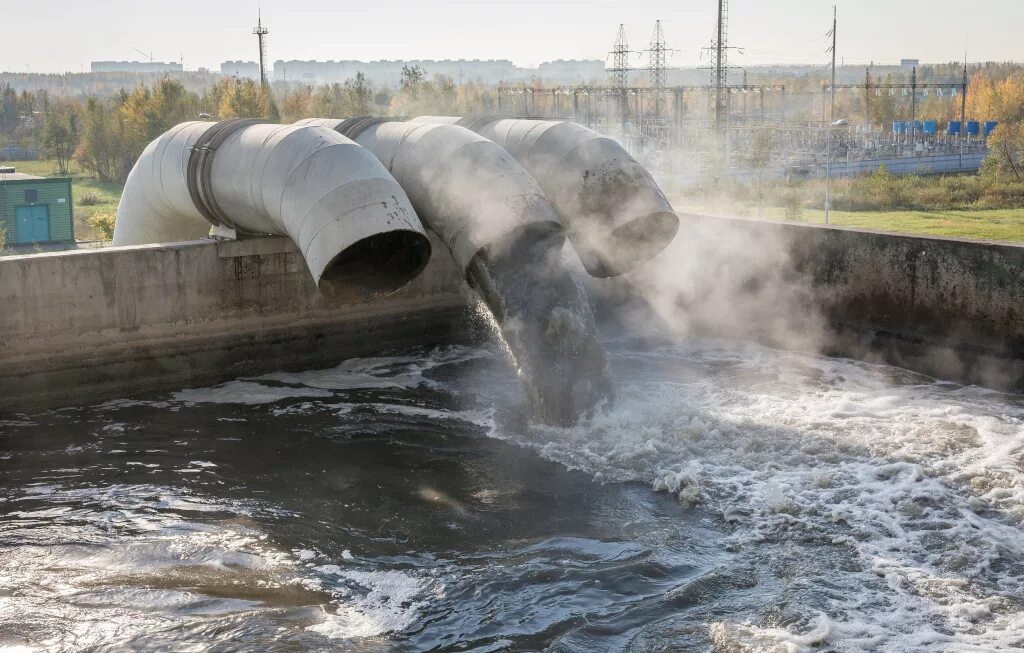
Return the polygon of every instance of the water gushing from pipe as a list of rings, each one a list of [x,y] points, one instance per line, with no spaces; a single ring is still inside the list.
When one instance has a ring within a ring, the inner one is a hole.
[[[498,246],[488,248],[475,257],[467,270],[467,279],[491,311],[515,361],[523,384],[539,420],[558,426],[570,426],[593,415],[598,409],[614,401],[614,389],[608,373],[606,354],[598,339],[596,324],[586,292],[563,263],[560,239],[537,239],[522,235]]]

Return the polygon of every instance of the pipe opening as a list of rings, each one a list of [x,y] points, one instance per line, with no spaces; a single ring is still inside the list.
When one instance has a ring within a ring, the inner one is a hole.
[[[598,259],[595,266],[587,265],[588,270],[594,277],[607,278],[620,275],[634,268],[640,263],[647,262],[655,257],[671,243],[678,231],[680,223],[678,217],[674,212],[659,211],[636,218],[614,229],[605,237],[599,248],[593,248]]]
[[[373,235],[359,240],[339,253],[328,263],[320,277],[321,289],[325,284],[366,296],[384,296],[399,290],[419,275],[429,262],[431,246],[428,238],[420,233],[402,230]]]

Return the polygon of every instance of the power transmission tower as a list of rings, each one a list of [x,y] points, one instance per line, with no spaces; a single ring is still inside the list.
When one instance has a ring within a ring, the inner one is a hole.
[[[719,135],[724,137],[729,115],[730,91],[728,81],[729,67],[728,58],[730,49],[736,49],[743,52],[737,48],[730,48],[728,44],[728,0],[718,0],[718,13],[715,34],[711,44],[706,50],[710,50],[712,55],[711,74],[711,84],[713,91],[712,102],[715,128]]]
[[[666,46],[665,39],[660,20],[657,20],[651,40],[650,46],[647,51],[649,56],[650,88],[658,90],[664,89],[667,81],[666,76],[666,57],[668,49]]]
[[[649,60],[650,86],[654,94],[655,104],[655,118],[661,118],[662,93],[667,85],[667,74],[666,69],[667,55],[670,50],[666,44],[660,20],[657,20],[651,40],[650,46],[647,50]]]
[[[266,46],[265,37],[269,34],[269,30],[262,26],[261,15],[261,11],[258,15],[258,24],[254,29],[252,33],[258,37],[259,57],[259,66],[261,82],[262,86],[268,86],[268,78],[266,66],[267,62],[266,55]]]
[[[629,62],[629,56],[632,52],[629,47],[624,24],[620,24],[618,34],[611,53],[613,60],[613,66],[609,71],[613,76],[614,85],[618,88],[624,88],[628,87],[630,67]]]
[[[621,123],[624,131],[629,118],[629,107],[628,92],[630,67],[629,56],[634,53],[629,47],[624,24],[620,24],[618,34],[611,54],[613,58],[613,68],[608,72],[612,73],[615,87],[619,90],[620,98],[620,113]]]
[[[714,106],[715,124],[716,130],[721,131],[725,130],[729,107],[729,91],[723,87],[728,86],[728,40],[727,33],[728,11],[727,0],[718,0],[718,16],[715,41],[712,45],[715,59],[714,70],[712,76],[712,83],[715,87]]]

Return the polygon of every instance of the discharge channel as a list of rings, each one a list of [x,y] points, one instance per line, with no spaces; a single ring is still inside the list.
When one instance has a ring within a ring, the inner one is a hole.
[[[437,650],[990,651],[1024,647],[1024,398],[943,382],[895,369],[720,341],[653,344],[624,339],[604,341],[617,394],[614,406],[571,428],[539,426],[527,419],[523,389],[502,351],[451,346],[348,361],[330,369],[272,374],[150,398],[9,418],[0,427],[0,651],[226,650],[403,651]]]

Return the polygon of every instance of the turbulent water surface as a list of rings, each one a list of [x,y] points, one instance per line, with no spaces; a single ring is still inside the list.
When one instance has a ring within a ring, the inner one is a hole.
[[[228,650],[439,650],[992,651],[1024,648],[1024,398],[939,382],[894,369],[705,340],[655,348],[620,340],[607,345],[619,397],[614,408],[586,428],[533,427],[522,417],[520,387],[501,352],[464,348],[412,351],[385,358],[351,360],[333,369],[247,379],[161,397],[8,419],[0,424],[0,651]]]

